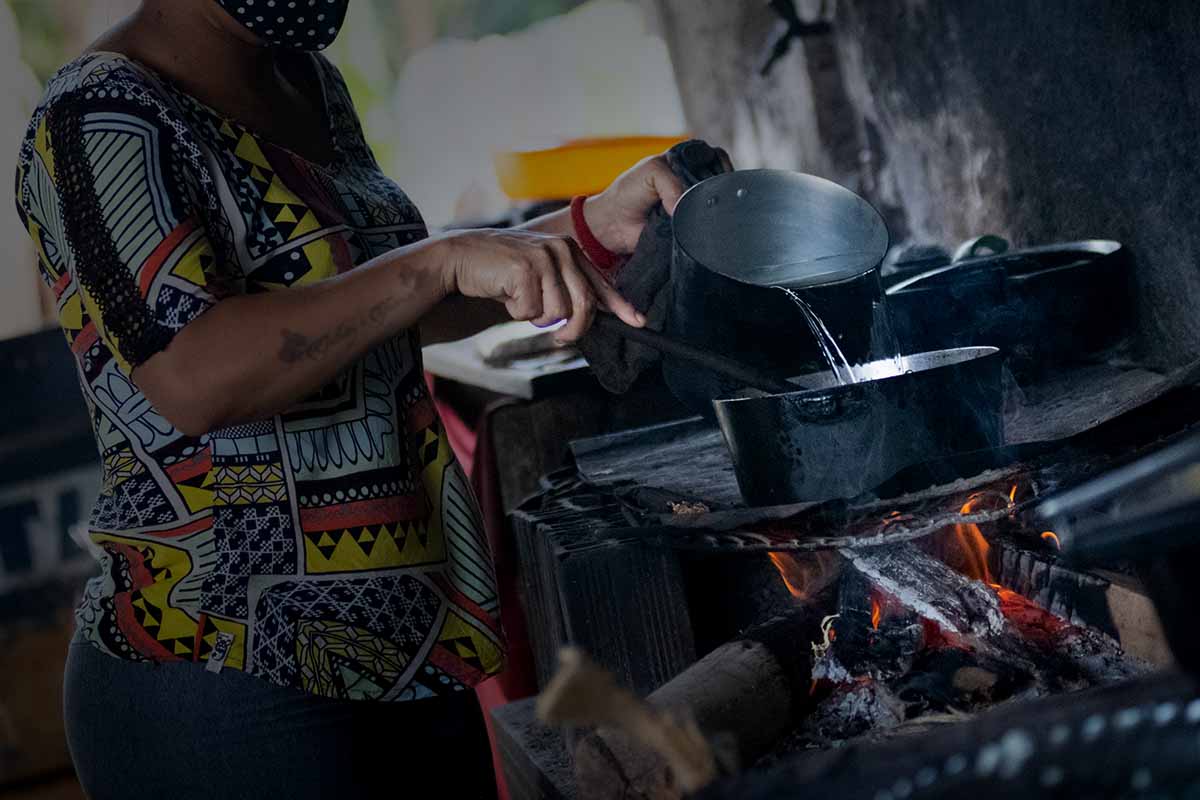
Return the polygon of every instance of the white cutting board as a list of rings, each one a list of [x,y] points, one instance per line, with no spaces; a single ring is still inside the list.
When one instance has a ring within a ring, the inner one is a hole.
[[[561,349],[516,360],[505,366],[490,366],[484,360],[498,345],[516,340],[544,335],[546,331],[526,322],[513,322],[496,326],[467,339],[428,346],[423,351],[425,370],[436,376],[501,394],[531,400],[553,379],[558,380],[568,373],[585,372],[588,368],[586,360],[574,349]]]

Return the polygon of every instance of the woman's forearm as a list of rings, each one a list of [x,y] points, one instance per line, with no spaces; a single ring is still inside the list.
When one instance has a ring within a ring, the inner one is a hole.
[[[577,244],[550,232],[569,225],[569,220],[552,214],[530,230],[460,231],[392,251],[343,275],[311,286],[226,299],[186,326],[167,348],[133,370],[133,379],[156,410],[183,433],[198,436],[229,425],[268,418],[289,409],[319,389],[372,348],[419,322],[448,297],[456,294],[498,302],[512,318],[546,326],[560,319],[568,322],[555,333],[565,343],[583,337],[598,307],[609,310],[634,327],[645,325],[645,317],[593,270]]]
[[[440,262],[446,258],[438,240],[431,240],[386,254],[345,275],[307,287],[231,298],[223,301],[182,330],[167,349],[134,370],[133,378],[155,407],[180,430],[193,436],[225,426],[265,418],[283,412],[319,389],[366,352],[402,331],[412,327],[445,297],[448,289]]]
[[[536,232],[557,235],[575,237],[575,232],[569,207],[547,214],[525,223],[520,228]]]

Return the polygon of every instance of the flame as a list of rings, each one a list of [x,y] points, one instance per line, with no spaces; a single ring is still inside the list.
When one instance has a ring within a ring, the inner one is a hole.
[[[769,552],[768,556],[774,565],[790,594],[797,599],[806,600],[828,585],[833,570],[835,557],[832,553],[820,552],[802,560],[783,552]]]
[[[1015,505],[1015,498],[1018,490],[1019,484],[1014,484],[1010,492],[1009,497],[1009,505]]]
[[[880,624],[882,612],[881,605],[877,599],[872,598],[871,624],[874,630],[878,630]]]
[[[771,552],[768,555],[792,597],[801,598],[805,597],[805,591],[799,578],[799,566],[795,559],[782,553]],[[796,583],[792,582],[796,578]]]
[[[990,546],[977,525],[966,523],[954,525],[954,534],[964,561],[962,570],[967,576],[990,584],[995,584],[988,563]],[[986,496],[982,494],[977,494],[970,497],[959,512],[963,515],[969,515]]]
[[[1057,549],[1061,550],[1061,543],[1057,534],[1052,531],[1046,531],[1041,534],[1041,538],[1046,541],[1051,542]]]

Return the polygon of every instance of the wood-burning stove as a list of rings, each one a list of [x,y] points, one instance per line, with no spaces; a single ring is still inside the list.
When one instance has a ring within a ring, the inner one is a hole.
[[[1006,790],[1089,784],[1074,774],[1108,737],[1125,738],[1138,727],[1168,748],[1183,748],[1189,712],[1200,718],[1194,683],[1166,669],[1171,661],[1151,603],[1131,566],[1122,558],[1078,568],[1059,553],[1060,540],[1033,512],[1044,497],[1108,470],[1196,426],[1197,368],[1166,376],[1093,364],[1024,390],[1020,403],[1010,403],[1006,447],[922,465],[864,498],[775,508],[749,508],[742,502],[719,433],[698,419],[576,443],[574,466],[547,479],[546,489],[514,515],[528,614],[541,684],[551,677],[559,647],[575,643],[636,692],[680,698],[680,688],[748,637],[774,654],[778,692],[739,690],[738,725],[714,711],[699,722],[732,729],[740,773],[710,787],[711,797],[792,797],[821,786],[867,797],[949,796],[991,776]],[[594,737],[575,730],[556,741],[529,720],[530,706],[517,704],[497,714],[516,795],[553,796],[570,791],[571,755],[594,753]],[[628,777],[579,787],[588,797],[664,796]],[[1199,763],[1200,751],[1150,769],[1150,782]],[[1141,739],[1123,762],[1127,784],[1148,747]],[[762,739],[780,704],[787,708],[788,730]],[[712,695],[695,707],[721,706],[720,686],[711,684]],[[1076,739],[1057,742],[1054,725],[1065,726]],[[1037,755],[1045,748],[1058,754],[1050,765]],[[1032,719],[1015,735],[1013,719]],[[1127,697],[1106,687],[1124,685]]]

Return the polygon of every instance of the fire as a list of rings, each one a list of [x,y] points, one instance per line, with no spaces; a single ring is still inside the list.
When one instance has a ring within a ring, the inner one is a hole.
[[[768,554],[790,594],[798,599],[806,596],[799,573],[799,566],[793,557],[781,553],[772,552]]]
[[[1046,648],[1053,648],[1058,646],[1069,627],[1068,623],[1017,592],[997,586],[992,586],[998,596],[1002,613],[1012,622],[1025,638]]]
[[[954,533],[961,555],[964,560],[961,571],[969,577],[991,584],[995,582],[988,566],[990,546],[977,525],[968,523],[954,525]],[[960,511],[963,516],[971,514],[986,496],[982,494],[976,494],[969,498]]]
[[[828,585],[834,573],[834,557],[832,553],[820,552],[802,560],[783,552],[770,552],[768,556],[778,572],[788,591],[795,598],[801,600],[808,599]]]
[[[1019,484],[1014,484],[1010,492],[1009,497],[1009,505],[1015,505],[1015,498],[1018,490]]]
[[[1057,549],[1061,550],[1061,543],[1057,534],[1052,531],[1046,531],[1041,534],[1041,538],[1046,541],[1051,542]]]
[[[882,612],[881,606],[878,600],[872,597],[871,623],[874,630],[878,630],[880,624]]]

